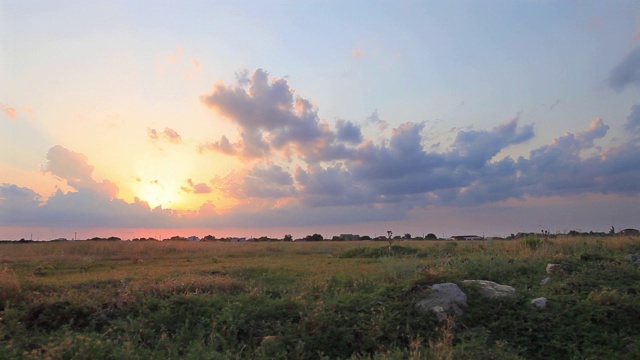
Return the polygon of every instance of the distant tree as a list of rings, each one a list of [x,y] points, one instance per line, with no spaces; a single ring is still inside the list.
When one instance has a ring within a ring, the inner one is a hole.
[[[262,242],[273,242],[278,241],[278,239],[267,237],[269,236],[262,236],[259,238],[255,239],[255,241]]]
[[[322,235],[318,234],[314,234],[312,235],[308,235],[305,237],[305,241],[323,241],[324,239]]]
[[[285,234],[284,237],[284,239],[282,240],[287,241],[293,241],[292,235],[290,234]]]
[[[388,237],[387,242],[388,240],[389,248],[390,249],[394,241],[393,234],[393,232],[391,231],[387,231]]]
[[[339,236],[333,236],[331,240],[332,241],[344,241],[345,239]]]
[[[409,233],[405,233],[407,234],[404,234],[403,238],[408,240],[412,238],[411,234]]]
[[[615,231],[614,226],[611,226],[611,228],[609,232],[609,235],[615,235]]]
[[[425,236],[425,240],[436,240],[438,239],[436,235],[432,233],[430,233]]]
[[[214,241],[216,240],[215,236],[209,235],[205,235],[207,236],[203,237],[201,241]]]
[[[367,235],[363,236],[362,237],[361,235],[360,240],[371,240],[371,237]]]
[[[187,241],[187,239],[183,237],[179,236],[173,236],[170,238],[165,240],[172,241]]]

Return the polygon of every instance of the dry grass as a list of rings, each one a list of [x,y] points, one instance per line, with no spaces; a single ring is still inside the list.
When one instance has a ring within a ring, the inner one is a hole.
[[[385,244],[378,242],[277,242],[271,243],[175,242],[79,241],[74,242],[1,244],[0,301],[17,296],[50,296],[57,291],[89,291],[93,288],[104,288],[106,284],[119,284],[111,286],[120,294],[124,292],[148,294],[176,294],[233,292],[243,287],[259,287],[264,273],[274,275],[288,285],[297,285],[300,291],[322,292],[336,276],[348,276],[351,285],[357,287],[377,279],[391,284],[416,276],[431,276],[435,278],[447,273],[453,264],[466,258],[486,258],[488,262],[493,258],[528,259],[561,259],[577,252],[595,252],[605,249],[619,250],[639,243],[638,239],[626,237],[598,239],[565,237],[541,240],[539,247],[533,248],[520,241],[400,241],[401,246],[410,246],[421,250],[420,255],[397,258],[365,259],[360,258],[338,259],[338,254],[357,247],[379,247]]]
[[[16,274],[15,271],[7,266],[5,266],[0,272],[0,305],[5,301],[11,299],[20,294],[20,283]]]

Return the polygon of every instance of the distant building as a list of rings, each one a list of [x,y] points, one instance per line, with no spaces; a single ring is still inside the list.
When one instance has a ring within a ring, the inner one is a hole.
[[[481,240],[485,238],[475,235],[459,235],[457,236],[453,236],[452,235],[451,240]]]
[[[635,236],[640,235],[640,231],[636,229],[630,228],[629,229],[625,229],[620,231],[619,233],[622,235]]]
[[[340,234],[340,236],[338,236],[346,241],[357,240],[361,239],[359,238],[361,237],[357,234]]]

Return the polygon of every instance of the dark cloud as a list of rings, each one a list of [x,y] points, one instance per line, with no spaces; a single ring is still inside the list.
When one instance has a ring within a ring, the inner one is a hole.
[[[371,203],[375,201],[374,194],[370,193],[366,183],[364,183],[355,178],[351,172],[340,164],[324,168],[319,166],[315,166],[305,170],[301,168],[296,169],[295,176],[297,182],[300,188],[301,197],[302,202],[309,206],[357,205]]]
[[[356,145],[362,142],[363,138],[360,127],[350,121],[338,120],[336,124],[337,131],[336,136],[339,141],[351,143]]]
[[[518,128],[518,119],[516,118],[507,123],[494,128],[491,132],[483,131],[460,131],[455,139],[454,146],[455,150],[461,161],[467,166],[474,168],[479,168],[486,164],[503,149],[511,145],[518,144],[529,140],[534,137],[533,127],[530,125]]]
[[[640,86],[640,47],[636,47],[617,65],[610,71],[608,82],[609,86],[618,91],[622,91],[629,86]]]
[[[575,133],[569,133],[553,140],[551,144],[532,150],[527,158],[519,158],[517,164],[517,169],[520,175],[519,182],[511,185],[520,187],[522,193],[532,196],[543,196],[564,195],[588,193],[635,193],[640,192],[640,157],[640,148],[637,143],[631,142],[599,152],[593,141],[605,137],[609,128],[600,118],[592,120],[590,127],[584,131]],[[589,149],[596,153],[589,156],[584,153]]]
[[[627,118],[627,120],[624,125],[624,129],[628,132],[636,136],[640,135],[640,104],[635,104],[632,108],[631,114]]]
[[[227,86],[221,83],[216,84],[212,92],[201,97],[203,103],[215,110],[229,120],[240,126],[240,141],[233,144],[223,138],[219,141],[202,145],[200,149],[220,152],[230,155],[238,155],[244,159],[267,158],[275,151],[294,152],[302,156],[308,156],[318,160],[323,160],[325,156],[329,159],[348,155],[345,146],[336,144],[336,135],[328,126],[318,118],[317,111],[308,100],[300,97],[294,97],[294,91],[290,88],[286,79],[268,79],[268,73],[259,68],[248,79],[248,74],[242,73],[236,86]],[[347,136],[351,143],[359,130],[354,124],[345,124],[341,136]]]
[[[266,72],[257,69],[250,77],[246,71],[237,87],[230,87],[220,84],[202,100],[240,126],[240,142],[232,144],[225,138],[209,145],[210,149],[233,155],[271,160],[277,158],[276,150],[280,150],[288,161],[300,161],[307,165],[295,167],[291,183],[287,182],[285,190],[266,186],[275,183],[255,168],[249,168],[244,175],[234,175],[241,185],[227,192],[239,198],[293,197],[306,206],[394,206],[405,209],[435,205],[470,206],[523,198],[527,196],[549,196],[584,192],[635,191],[636,187],[615,185],[620,179],[633,180],[636,175],[627,164],[636,162],[622,157],[627,153],[637,153],[637,145],[626,144],[626,152],[610,149],[604,151],[594,144],[608,133],[609,127],[600,118],[593,120],[588,129],[556,138],[548,145],[532,150],[528,158],[513,159],[509,157],[495,160],[505,149],[531,140],[535,135],[532,125],[521,125],[519,116],[490,130],[455,129],[452,146],[443,151],[426,143],[425,123],[405,123],[392,130],[389,138],[376,142],[364,139],[360,126],[350,121],[337,120],[334,128],[317,118],[317,112],[306,99],[295,97],[286,79],[269,79]],[[637,128],[638,116],[635,108],[626,125],[628,130]],[[364,123],[386,125],[375,111]]]
[[[0,225],[4,221],[6,225],[17,224],[26,219],[30,219],[33,215],[33,211],[39,207],[41,203],[41,196],[31,189],[20,187],[14,184],[4,183],[0,185]]]

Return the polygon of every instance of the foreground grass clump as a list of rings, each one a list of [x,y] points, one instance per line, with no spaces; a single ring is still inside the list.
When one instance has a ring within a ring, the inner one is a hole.
[[[640,253],[640,240],[633,238],[574,238],[543,240],[528,237],[525,241],[407,242],[390,247],[376,242],[265,243],[178,243],[82,242],[0,245],[0,358],[15,359],[229,359],[567,359],[640,358],[640,298],[640,269],[629,260],[629,255]],[[469,305],[464,316],[439,323],[433,314],[416,312],[414,302],[429,293],[429,284],[455,282],[467,293]],[[516,287],[517,293],[511,298],[483,299],[476,287],[462,285],[465,279],[484,279]],[[547,263],[562,264],[563,272],[553,275],[549,285],[540,285]],[[546,310],[534,310],[529,302],[535,297],[545,297],[550,301]]]

